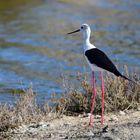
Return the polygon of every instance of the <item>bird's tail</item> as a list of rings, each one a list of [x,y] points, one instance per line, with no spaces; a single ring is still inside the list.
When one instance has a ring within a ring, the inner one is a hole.
[[[121,74],[119,76],[127,80],[135,83],[136,82],[132,80],[125,76]]]
[[[114,74],[119,77],[119,76],[129,81],[139,85],[139,83],[138,83],[135,81],[134,81],[131,79],[123,75],[118,71]]]
[[[125,76],[120,73],[120,75],[119,76],[129,81],[134,83],[135,84],[139,85],[140,87],[140,84],[138,82],[128,78],[128,77]]]

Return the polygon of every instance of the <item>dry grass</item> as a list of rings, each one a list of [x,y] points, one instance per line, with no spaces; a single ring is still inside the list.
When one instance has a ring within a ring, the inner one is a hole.
[[[36,96],[33,92],[32,89],[28,89],[25,93],[26,94],[21,94],[19,98],[15,104],[13,106],[5,104],[6,105],[0,105],[0,132],[2,131],[6,131],[10,128],[13,128],[18,126],[22,124],[35,123],[42,121],[47,121],[54,118],[59,116],[61,112],[62,113],[69,114],[73,115],[86,112],[87,113],[91,112],[90,111],[91,105],[92,87],[88,80],[87,81],[87,77],[83,78],[79,75],[77,79],[81,84],[82,90],[80,91],[76,90],[78,89],[65,88],[67,93],[63,94],[59,99],[55,96],[53,96],[51,101],[51,105],[55,105],[53,107],[48,105],[48,101],[42,106],[41,107],[37,105],[36,100]],[[106,72],[105,81],[105,112],[109,112],[128,109],[136,109],[140,107],[140,86],[137,85],[129,82],[120,78],[114,78],[116,77],[110,75],[109,77],[107,73]],[[101,112],[101,91],[99,85],[97,88],[97,94],[94,112],[92,113],[97,114]],[[127,67],[125,71],[125,72],[127,76],[136,81],[139,81],[139,77],[138,73],[134,71],[130,76],[128,73]],[[53,114],[53,116],[51,115],[49,114]]]
[[[20,126],[21,124],[36,123],[42,121],[47,121],[57,116],[52,116],[50,115],[52,108],[47,105],[49,104],[45,103],[43,107],[39,107],[36,102],[36,96],[33,92],[32,89],[27,89],[29,90],[25,91],[25,94],[21,94],[19,98],[15,104],[16,105],[10,105],[6,104],[4,105],[0,105],[0,132],[2,131],[6,131],[10,128],[14,128]]]
[[[129,82],[121,78],[117,78],[117,77],[110,75],[107,74],[109,73],[105,73],[105,79],[104,77],[105,85],[105,112],[113,112],[121,110],[136,109],[138,109],[140,106],[140,85]],[[87,79],[87,77],[83,78],[79,77],[78,80],[81,82],[82,92],[80,92],[76,90],[71,90],[60,99],[58,105],[58,109],[63,110],[61,111],[67,114],[73,114],[82,113],[84,112],[89,113],[91,108],[91,99],[93,90],[91,85]],[[94,114],[100,114],[101,112],[101,90],[99,84],[97,87],[97,93],[95,105]],[[134,71],[130,74],[128,73],[128,69],[125,65],[125,74],[128,78],[129,77],[135,81],[139,82],[139,76],[138,72]]]

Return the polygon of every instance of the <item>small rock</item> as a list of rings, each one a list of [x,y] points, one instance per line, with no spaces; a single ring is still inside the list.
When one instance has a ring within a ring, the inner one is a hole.
[[[31,124],[27,127],[32,128],[37,128],[41,126],[40,124]]]
[[[63,139],[68,139],[70,137],[67,136]]]
[[[38,124],[43,128],[50,127],[50,124],[49,123],[41,122]]]
[[[90,130],[87,134],[88,136],[93,137],[94,135],[94,133]]]
[[[90,118],[91,113],[87,113],[87,116]]]
[[[120,111],[119,113],[120,115],[124,115],[127,114],[123,111]]]
[[[22,124],[22,125],[17,128],[19,129],[26,129],[27,127],[27,125]]]
[[[137,108],[137,111],[140,111],[140,108]]]
[[[96,119],[100,119],[102,117],[100,115],[96,115],[95,118]]]
[[[84,118],[86,117],[89,117],[89,114],[88,113],[84,113],[84,114],[78,116]]]
[[[105,126],[102,130],[103,134],[104,133],[108,132],[108,126],[109,125]]]
[[[44,139],[51,138],[53,137],[53,134],[49,133],[51,134],[45,135]]]

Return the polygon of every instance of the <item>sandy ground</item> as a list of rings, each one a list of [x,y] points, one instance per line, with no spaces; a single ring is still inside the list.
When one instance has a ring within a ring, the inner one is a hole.
[[[94,116],[93,121],[93,126],[91,129],[89,126],[89,114],[80,115],[75,117],[73,116],[66,116],[64,115],[59,118],[53,120],[49,122],[41,122],[38,124],[32,124],[20,126],[19,128],[13,130],[9,130],[9,132],[1,133],[1,139],[16,140],[61,140],[65,139],[72,140],[93,140],[91,139],[98,140],[140,140],[140,111],[131,112],[133,111],[125,113],[126,112],[120,112],[116,115],[117,114],[111,114],[105,115],[105,121],[104,130],[101,128],[100,117],[99,115]]]

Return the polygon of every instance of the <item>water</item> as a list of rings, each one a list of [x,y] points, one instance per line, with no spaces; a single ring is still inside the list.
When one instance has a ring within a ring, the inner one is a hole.
[[[33,90],[38,93],[40,100],[48,99],[52,93],[60,93],[64,90],[62,86],[63,80],[62,75],[67,75],[72,81],[78,72],[85,73],[90,71],[83,56],[82,41],[81,42],[82,37],[79,33],[72,36],[67,36],[66,33],[78,28],[82,23],[86,23],[90,24],[93,32],[92,33],[91,41],[99,48],[106,52],[115,63],[121,65],[127,64],[132,69],[135,67],[140,68],[140,13],[140,0],[116,0],[118,1],[110,0],[83,0],[79,1],[57,0],[12,0],[8,1],[2,0],[0,6],[0,93],[0,102],[11,102],[15,99],[10,92],[16,89],[25,89],[30,86],[32,86]]]

